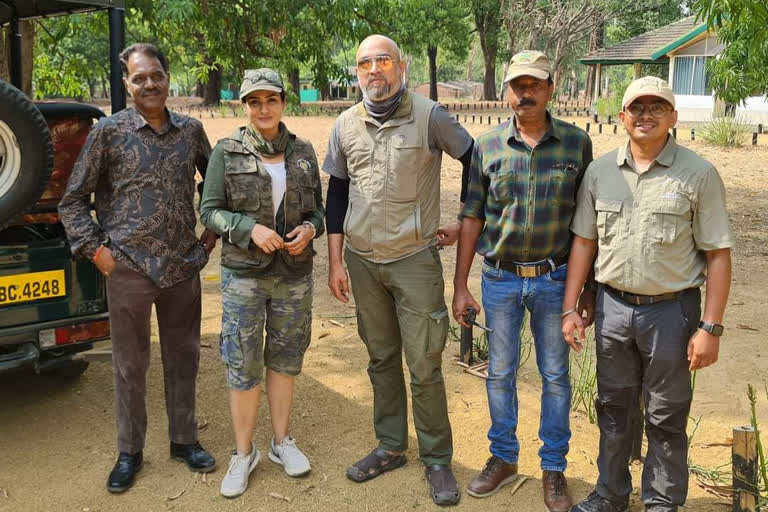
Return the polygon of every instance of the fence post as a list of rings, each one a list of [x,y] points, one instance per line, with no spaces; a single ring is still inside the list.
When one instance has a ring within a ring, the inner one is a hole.
[[[456,117],[456,121],[459,122],[459,118],[460,116],[457,112]]]
[[[594,123],[598,123],[599,117],[597,116],[599,115],[595,113],[594,115],[593,113],[593,119]]]
[[[695,139],[695,129],[692,128],[691,131],[691,140],[694,141]]]
[[[599,123],[598,126],[598,133],[601,134],[602,134],[602,130],[603,126],[602,123]]]
[[[488,119],[488,125],[491,125],[491,117],[489,114]]]
[[[672,129],[672,135],[674,139],[677,139],[677,129],[678,128],[674,127]]]
[[[756,433],[752,427],[733,428],[732,460],[733,490],[733,501],[732,508],[733,512],[756,512],[758,488],[757,483],[757,472],[758,462]]]
[[[758,124],[758,133],[761,134],[763,133],[763,126],[762,124]]]
[[[475,114],[472,114],[472,122],[474,125],[475,121]]]
[[[501,118],[499,115],[497,118],[497,124],[501,124]]]
[[[753,132],[752,137],[752,145],[757,145],[758,139],[758,134],[757,132]]]
[[[612,117],[610,114],[607,118],[607,122],[608,124],[612,124]]]
[[[586,132],[589,133],[590,131],[590,122],[587,122],[586,125]]]
[[[613,126],[613,134],[617,134],[617,130],[618,126],[619,125],[615,124]]]

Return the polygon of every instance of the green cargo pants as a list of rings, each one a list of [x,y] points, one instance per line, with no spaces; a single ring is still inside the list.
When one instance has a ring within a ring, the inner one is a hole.
[[[401,451],[407,448],[407,401],[402,363],[402,352],[410,371],[414,421],[418,439],[420,458],[424,464],[450,464],[452,456],[452,434],[448,416],[445,389],[441,368],[442,354],[446,341],[449,321],[447,308],[444,301],[444,286],[442,267],[437,249],[433,246],[404,259],[386,264],[373,263],[347,250],[345,256],[357,309],[358,332],[368,351],[369,359],[368,371],[374,394],[374,425],[380,448],[390,451]]]

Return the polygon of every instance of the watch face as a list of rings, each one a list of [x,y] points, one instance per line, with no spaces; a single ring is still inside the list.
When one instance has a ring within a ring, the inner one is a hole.
[[[722,335],[724,330],[724,326],[718,324],[714,324],[711,330],[711,334],[718,337]]]

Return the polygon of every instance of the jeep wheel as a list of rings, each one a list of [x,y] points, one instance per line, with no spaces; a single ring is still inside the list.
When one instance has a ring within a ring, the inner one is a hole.
[[[4,81],[0,81],[0,228],[4,227],[13,220],[13,217],[33,205],[43,192],[50,176],[53,166],[53,149],[50,132],[43,116],[30,100],[20,91]]]

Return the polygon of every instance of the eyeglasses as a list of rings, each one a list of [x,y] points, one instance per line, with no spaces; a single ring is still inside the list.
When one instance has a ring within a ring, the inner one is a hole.
[[[382,55],[378,56],[360,59],[357,63],[358,70],[364,72],[370,72],[373,67],[374,63],[380,71],[387,71],[391,69],[394,62],[401,60],[399,59],[395,59],[388,55]]]
[[[650,113],[651,116],[657,119],[663,117],[666,113],[670,111],[669,107],[663,103],[654,103],[647,105],[634,103],[625,108],[633,117],[638,118],[642,116],[646,111]]]

